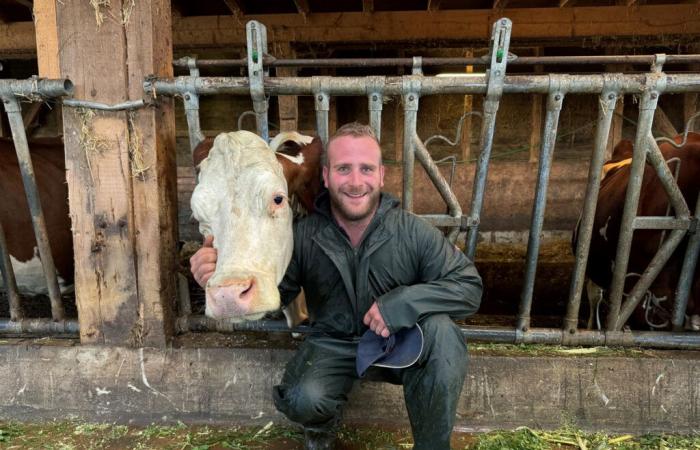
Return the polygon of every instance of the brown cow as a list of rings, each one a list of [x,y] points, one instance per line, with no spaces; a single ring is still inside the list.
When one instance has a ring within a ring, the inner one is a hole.
[[[615,147],[611,160],[605,163],[594,222],[589,256],[587,264],[587,274],[593,283],[605,291],[610,288],[627,186],[629,178],[633,144],[625,139]],[[677,285],[688,238],[686,237],[650,287],[645,299],[629,320],[634,328],[668,328]],[[698,211],[693,211],[698,195],[700,172],[700,134],[689,132],[685,146],[678,148],[668,143],[661,143],[659,147],[666,161],[677,158],[679,163],[672,161],[669,168],[674,172],[676,164],[680,164],[677,183],[692,213],[697,215]],[[655,230],[638,230],[634,232],[624,292],[629,292],[658,250],[662,240],[662,232]],[[651,165],[647,164],[644,173],[638,210],[638,216],[667,216],[669,205],[668,197]],[[696,330],[700,329],[700,271],[696,271],[692,282],[687,311],[688,327]],[[603,295],[593,287],[589,286],[588,295],[591,302]],[[678,144],[683,141],[681,136],[674,138]]]
[[[30,295],[47,294],[47,288],[32,227],[32,222],[13,142],[6,139],[0,139],[0,191],[3,197],[0,203],[0,217],[5,233],[20,293]],[[45,218],[54,261],[59,278],[59,286],[63,292],[71,289],[74,276],[74,268],[67,188],[65,181],[65,163],[62,140],[56,139],[41,139],[30,142],[32,163],[36,177],[41,203]]]

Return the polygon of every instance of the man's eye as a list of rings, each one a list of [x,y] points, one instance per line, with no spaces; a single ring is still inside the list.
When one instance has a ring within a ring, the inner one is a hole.
[[[349,172],[349,168],[347,167],[341,167],[337,169],[338,172],[343,173],[347,173]]]

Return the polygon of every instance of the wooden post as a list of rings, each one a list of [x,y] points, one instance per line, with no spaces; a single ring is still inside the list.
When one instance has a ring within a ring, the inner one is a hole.
[[[164,346],[172,334],[172,307],[175,297],[175,253],[176,231],[175,204],[174,118],[171,99],[159,98],[157,108],[144,108],[131,112],[102,112],[90,109],[64,108],[63,115],[67,178],[75,257],[75,286],[81,332],[81,343],[144,346]],[[60,77],[70,78],[75,85],[75,99],[112,104],[144,98],[142,82],[146,75],[172,76],[170,2],[163,0],[143,0],[136,2],[113,0],[109,5],[93,6],[88,2],[55,2],[54,22],[48,17],[38,25],[37,37],[56,35],[59,51],[53,55],[49,52],[40,52],[40,67],[60,67]]]
[[[281,95],[277,97],[278,102],[280,131],[298,131],[298,96],[290,95]],[[275,44],[275,55],[279,58],[293,58],[296,56],[294,51],[289,42],[281,42]],[[282,67],[277,67],[276,72],[277,76],[284,76],[293,77],[297,75],[297,69],[292,67],[288,68]]]

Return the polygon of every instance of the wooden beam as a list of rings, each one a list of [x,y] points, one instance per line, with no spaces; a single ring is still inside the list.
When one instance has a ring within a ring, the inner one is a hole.
[[[668,117],[660,106],[657,106],[654,115],[653,127],[661,136],[665,136],[671,138],[675,137],[679,133]]]
[[[165,346],[172,333],[173,324],[171,306],[174,300],[176,235],[175,206],[174,118],[172,99],[161,98],[156,108],[146,108],[132,112],[99,112],[64,107],[63,118],[69,203],[74,243],[76,300],[78,304],[81,339],[82,343],[139,346]],[[146,75],[172,76],[170,0],[141,0],[130,5],[129,1],[112,0],[103,22],[98,27],[94,10],[88,2],[57,2],[56,17],[61,76],[73,80],[76,98],[111,104],[143,98],[142,82]],[[128,22],[125,11],[130,11]]]
[[[373,13],[374,11],[374,0],[362,0],[363,9],[363,13]]]
[[[223,0],[224,3],[234,16],[245,15],[245,9],[243,3],[239,0]]]
[[[280,131],[298,131],[298,119],[299,115],[298,106],[298,96],[288,95],[281,95],[277,97],[279,113],[279,119]],[[294,58],[296,55],[294,49],[287,43],[279,43],[274,46],[274,54],[279,58]],[[275,69],[277,76],[286,76],[293,77],[297,75],[297,68],[291,67],[279,67]]]
[[[428,0],[427,9],[429,11],[436,11],[440,9],[441,0]]]
[[[641,5],[631,9],[623,6],[595,7],[508,9],[504,11],[484,10],[461,10],[374,12],[372,22],[368,21],[365,12],[347,13],[315,13],[306,17],[299,15],[263,15],[246,17],[264,22],[271,41],[337,43],[382,41],[387,42],[399,42],[429,40],[453,41],[488,41],[493,22],[505,14],[514,22],[512,40],[527,39],[578,40],[593,37],[610,37],[619,41],[624,38],[634,39],[645,36],[670,38],[674,36],[696,36],[700,34],[700,6],[691,4],[672,5]],[[173,18],[173,44],[175,49],[214,47],[220,48],[245,44],[245,24],[233,16],[192,16]],[[0,54],[34,54],[36,50],[33,22],[0,24]]]
[[[308,0],[294,0],[294,3],[297,9],[298,13],[304,16],[308,15],[311,12]]]
[[[60,78],[58,34],[56,19],[56,2],[50,1],[37,1],[34,11],[34,15],[36,34],[38,69],[38,76],[48,78]]]

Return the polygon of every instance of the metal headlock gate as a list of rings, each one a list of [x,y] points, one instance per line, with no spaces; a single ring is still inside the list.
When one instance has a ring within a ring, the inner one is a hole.
[[[252,21],[247,24],[247,56],[245,60],[199,61],[189,58],[176,61],[174,65],[188,67],[191,75],[166,79],[147,79],[144,84],[145,94],[180,96],[184,103],[191,149],[204,138],[199,123],[199,96],[204,95],[229,94],[252,97],[258,135],[269,141],[268,101],[269,95],[309,95],[314,97],[317,133],[325,144],[328,139],[329,104],[331,96],[366,96],[368,103],[370,125],[380,138],[382,105],[386,97],[401,97],[404,110],[403,149],[403,207],[411,211],[413,206],[413,170],[416,157],[448,206],[448,213],[421,216],[437,226],[452,227],[452,238],[460,231],[466,231],[465,255],[474,259],[498,108],[503,94],[547,94],[546,115],[540,152],[538,177],[528,242],[525,277],[516,328],[464,327],[462,332],[469,340],[508,343],[539,343],[573,345],[643,346],[665,348],[700,348],[700,333],[622,331],[622,327],[661,268],[685,236],[691,235],[682,270],[673,315],[674,331],[681,328],[700,246],[700,238],[696,232],[697,221],[684,201],[651,133],[654,112],[661,94],[700,91],[700,74],[666,74],[662,70],[665,65],[700,61],[700,55],[604,56],[596,57],[515,57],[508,51],[512,24],[504,17],[493,24],[489,55],[485,58],[420,58],[316,60],[281,60],[268,55],[266,29],[261,23]],[[568,308],[562,329],[530,327],[530,314],[546,201],[546,196],[559,118],[565,96],[570,93],[599,94],[599,111],[574,272],[569,294]],[[611,291],[611,310],[604,331],[577,330],[576,326],[606,145],[617,99],[628,94],[640,96],[639,117],[634,146],[634,152]],[[480,136],[480,153],[476,168],[469,214],[464,214],[450,186],[438,170],[416,130],[419,101],[422,96],[437,94],[478,94],[485,95]],[[623,306],[622,293],[634,229],[672,230]],[[621,74],[613,73],[582,75],[556,74],[528,75],[505,75],[508,64],[585,64],[649,64],[653,70],[644,74]],[[269,67],[369,67],[408,65],[413,67],[412,75],[396,76],[337,77],[323,76],[301,77],[269,77]],[[673,206],[675,217],[636,217],[643,171],[647,159],[657,172]],[[192,315],[189,303],[181,303],[177,327],[178,331],[203,330],[232,331],[239,330],[290,331],[284,322],[263,321],[233,324]],[[468,78],[422,76],[422,66],[455,65],[487,65],[485,74]],[[200,77],[198,67],[247,66],[248,77]],[[314,332],[308,327],[301,326],[291,331]]]
[[[0,319],[0,333],[33,333],[50,334],[78,333],[78,324],[76,320],[66,320],[54,263],[32,163],[23,120],[20,100],[40,101],[72,94],[73,86],[69,80],[53,80],[32,78],[27,80],[0,80],[0,96],[7,114],[32,221],[34,233],[46,283],[51,307],[51,318],[25,319],[5,237],[5,233],[0,222],[0,267],[9,304],[10,319]]]

